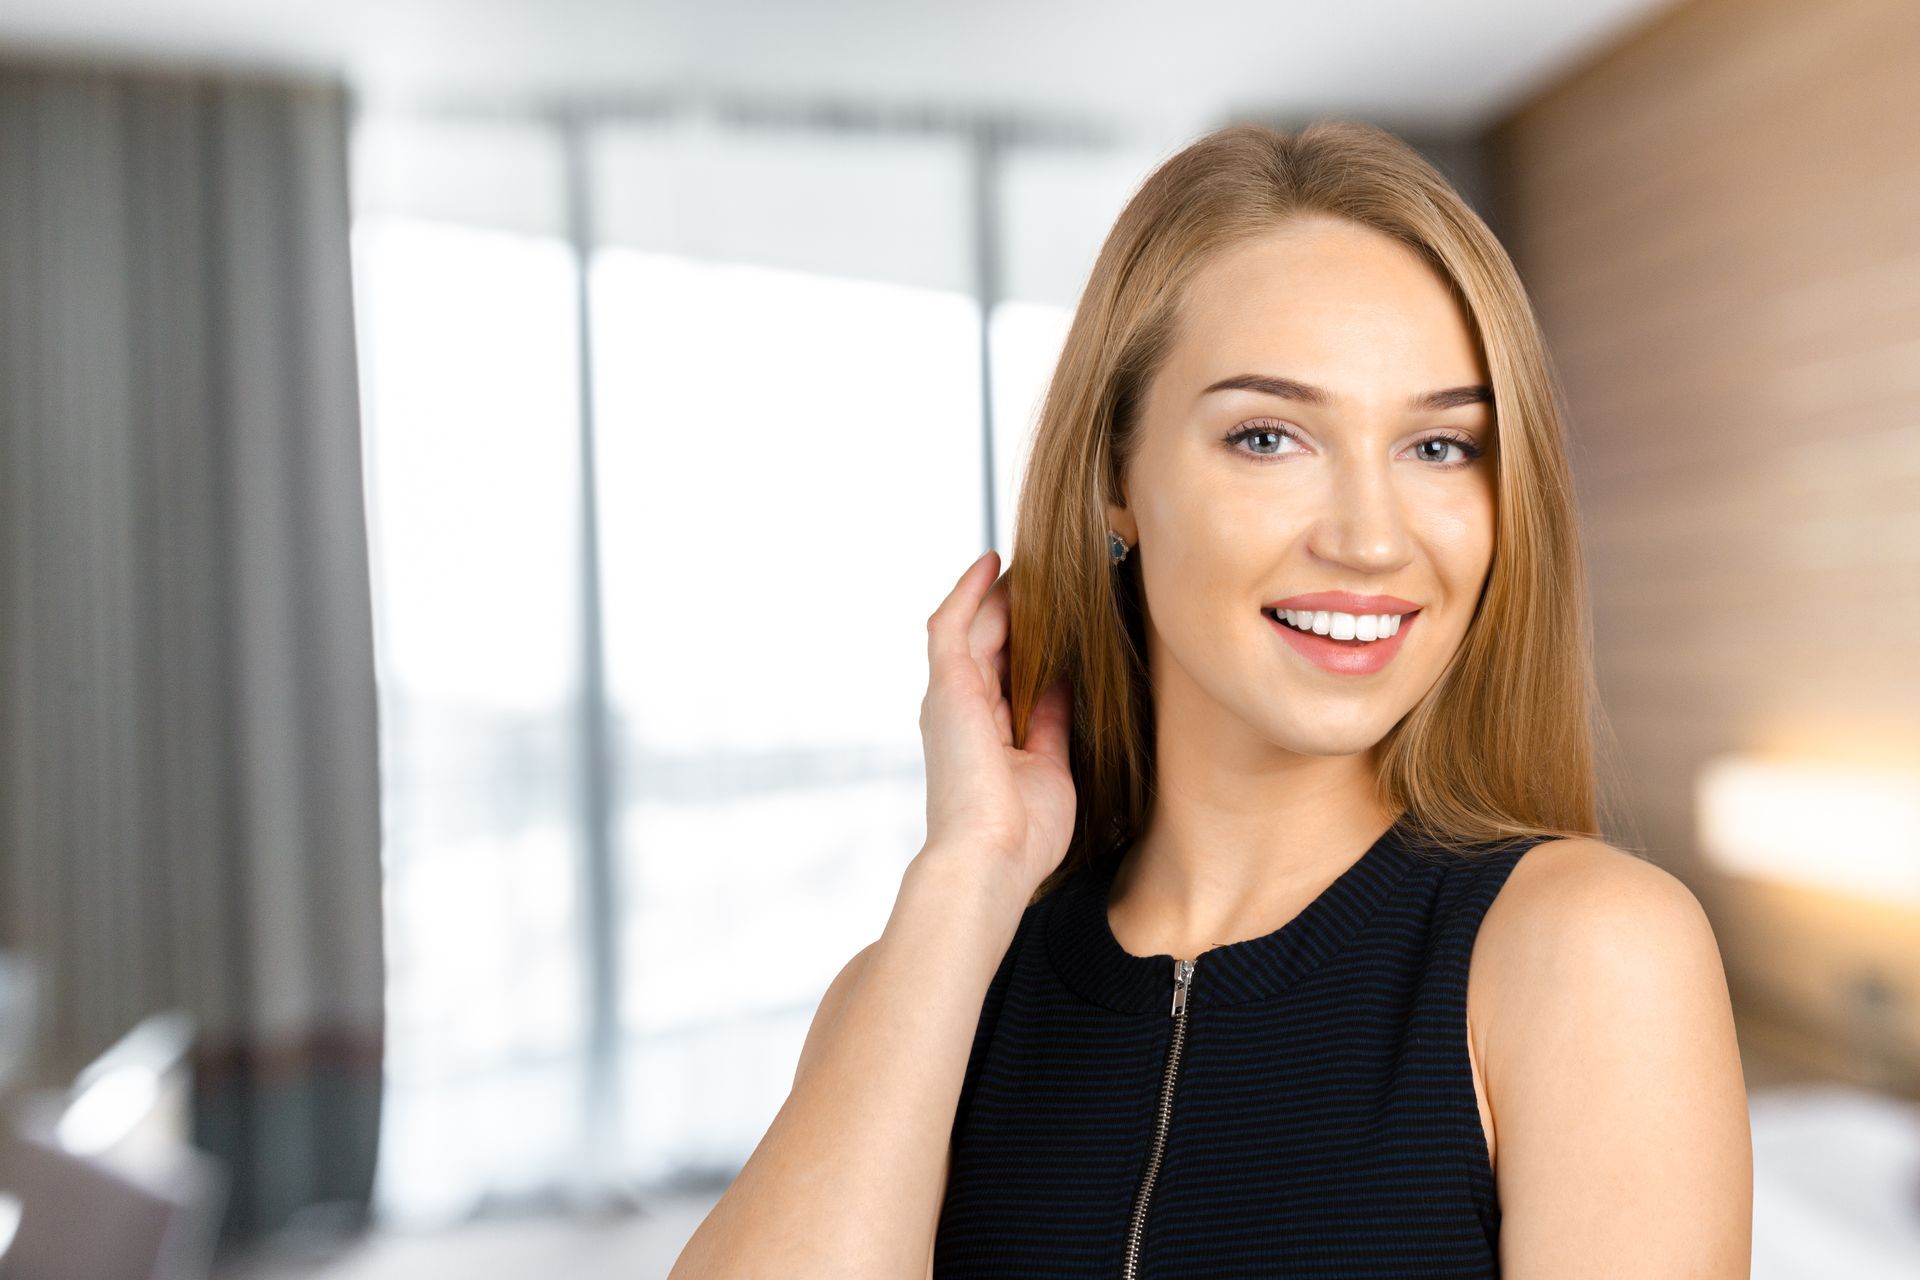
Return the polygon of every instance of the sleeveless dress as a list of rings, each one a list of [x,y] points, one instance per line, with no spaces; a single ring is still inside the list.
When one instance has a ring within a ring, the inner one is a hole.
[[[1490,843],[1465,856],[1422,847],[1409,836],[1404,815],[1288,924],[1262,937],[1210,948],[1191,961],[1126,953],[1112,933],[1106,907],[1119,855],[1078,873],[1027,909],[986,993],[954,1121],[948,1183],[935,1235],[934,1279],[1155,1280],[1250,1277],[1497,1277],[1500,1210],[1467,1055],[1467,966],[1479,923],[1519,857],[1549,836]]]

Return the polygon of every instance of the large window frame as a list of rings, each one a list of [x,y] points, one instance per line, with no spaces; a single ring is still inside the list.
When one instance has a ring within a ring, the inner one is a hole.
[[[621,1080],[624,1048],[620,807],[620,748],[609,686],[595,389],[594,260],[604,243],[594,220],[596,174],[590,141],[593,130],[612,123],[654,120],[689,109],[682,103],[597,104],[590,110],[562,108],[508,114],[552,131],[563,158],[560,202],[566,242],[575,263],[578,495],[578,698],[574,707],[578,816],[575,900],[579,905],[584,1028],[579,1130],[584,1169],[578,1188],[610,1189],[623,1183],[624,1098]],[[1124,146],[1108,129],[995,116],[769,111],[755,105],[703,104],[722,126],[773,125],[839,131],[932,134],[963,140],[966,149],[972,293],[979,319],[979,450],[982,498],[980,547],[996,546],[1011,529],[999,498],[1009,470],[995,448],[1007,425],[995,419],[1009,402],[996,388],[994,321],[1006,297],[1001,182],[1009,150],[1094,151]],[[408,108],[408,114],[438,118],[502,114],[489,108],[442,104]]]

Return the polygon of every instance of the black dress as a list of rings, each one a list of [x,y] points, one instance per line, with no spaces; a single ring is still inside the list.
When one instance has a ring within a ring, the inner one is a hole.
[[[986,995],[956,1114],[950,1170],[934,1248],[934,1280],[1094,1277],[1104,1280],[1251,1277],[1474,1277],[1498,1275],[1499,1208],[1467,1053],[1467,964],[1481,919],[1519,857],[1548,836],[1500,842],[1462,856],[1419,846],[1403,817],[1288,924],[1265,936],[1208,949],[1191,962],[1124,952],[1110,928],[1106,905],[1118,855],[1027,908]]]

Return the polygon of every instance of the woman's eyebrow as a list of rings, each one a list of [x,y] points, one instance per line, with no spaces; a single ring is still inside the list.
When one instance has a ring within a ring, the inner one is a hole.
[[[1209,385],[1201,392],[1201,396],[1225,390],[1248,390],[1317,406],[1330,405],[1335,397],[1326,389],[1283,376],[1247,373],[1223,378]],[[1409,408],[1418,411],[1436,411],[1477,403],[1494,404],[1493,392],[1488,386],[1478,384],[1436,390],[1413,396],[1408,402]]]

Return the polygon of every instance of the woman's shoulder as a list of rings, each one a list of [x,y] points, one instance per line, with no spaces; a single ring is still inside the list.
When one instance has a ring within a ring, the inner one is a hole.
[[[1569,956],[1574,948],[1670,942],[1706,921],[1700,903],[1683,881],[1651,860],[1592,837],[1549,838],[1531,846],[1515,861],[1485,913],[1476,947],[1493,960],[1535,961],[1547,958],[1542,952]],[[1529,972],[1522,964],[1495,966],[1521,980]]]
[[[1498,1144],[1499,1195],[1527,1256],[1544,1257],[1591,1226],[1591,1186],[1633,1187],[1633,1213],[1616,1212],[1618,1221],[1664,1222],[1678,1202],[1734,1204],[1745,1156],[1745,1095],[1728,990],[1716,939],[1702,905],[1682,880],[1646,858],[1590,838],[1544,840],[1518,861],[1487,913],[1474,948],[1468,1022]]]
[[[1718,953],[1704,910],[1685,882],[1647,858],[1592,838],[1549,838],[1530,847],[1514,862],[1485,911],[1473,943],[1470,976],[1474,1007],[1490,1022],[1504,1011],[1529,1008],[1605,986],[1616,990],[1631,966],[1644,969],[1654,957],[1666,967],[1699,973],[1709,959],[1717,971]]]
[[[1527,846],[1501,880],[1471,942],[1467,995],[1470,1056],[1485,1121],[1497,1107],[1486,1085],[1489,1077],[1513,1080],[1512,1074],[1489,1070],[1489,1060],[1513,1059],[1524,1052],[1524,1028],[1540,1009],[1550,1007],[1596,1009],[1607,989],[1618,987],[1620,966],[1657,953],[1694,952],[1696,966],[1704,914],[1683,882],[1647,859],[1594,838],[1549,838]]]

